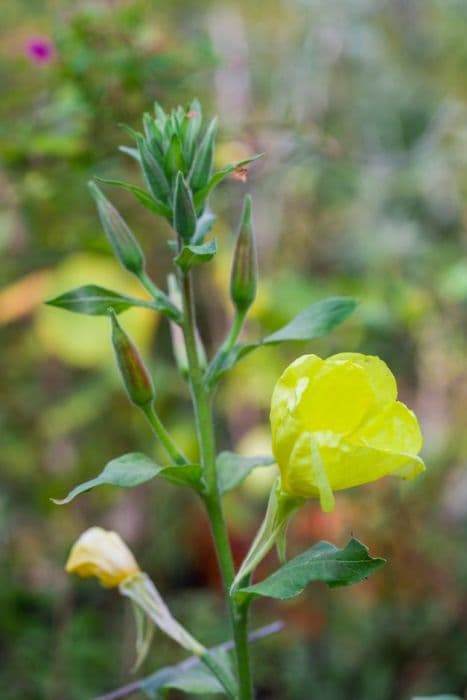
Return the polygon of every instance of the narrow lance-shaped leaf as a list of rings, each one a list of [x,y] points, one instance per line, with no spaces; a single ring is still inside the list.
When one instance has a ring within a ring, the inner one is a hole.
[[[118,314],[134,306],[149,308],[155,308],[152,302],[137,299],[94,285],[85,285],[60,295],[46,302],[48,305],[62,308],[71,312],[95,316],[108,315],[110,307]]]
[[[217,471],[218,475],[219,489],[222,494],[232,490],[242,482],[255,468],[271,466],[275,463],[275,459],[271,456],[263,456],[245,457],[229,451],[224,451],[219,454],[216,461]]]
[[[121,188],[132,193],[144,207],[156,214],[165,218],[171,221],[172,213],[170,207],[157,200],[138,186],[118,180],[96,177],[96,181]]]
[[[212,175],[205,187],[195,193],[194,201],[197,211],[203,207],[211,191],[224,179],[230,174],[234,172],[239,168],[243,168],[253,162],[263,157],[264,152],[240,161],[231,163],[226,166]]]
[[[113,205],[107,199],[94,182],[90,181],[89,187],[97,205],[98,211],[103,228],[107,238],[112,247],[115,255],[123,267],[129,271],[137,275],[141,273],[144,269],[144,256],[141,247],[126,223]]]
[[[257,286],[257,264],[256,251],[251,216],[251,198],[248,194],[244,200],[242,215],[235,248],[230,283],[230,292],[233,303],[237,310],[244,313],[251,305],[255,299]]]
[[[178,486],[188,486],[198,491],[203,490],[202,471],[201,466],[196,464],[172,465],[164,467],[157,464],[151,459],[142,453],[130,453],[111,460],[97,477],[86,481],[72,489],[64,499],[52,499],[55,504],[62,505],[68,503],[81,494],[103,485],[110,485],[122,488],[130,488],[135,487],[152,479],[157,476],[161,476],[168,481]]]
[[[193,203],[191,192],[186,183],[182,173],[180,171],[177,175],[174,197],[174,216],[173,225],[176,232],[185,243],[190,242],[196,230],[197,219]]]
[[[209,125],[195,156],[190,176],[190,184],[194,192],[202,189],[208,182],[210,178],[212,169],[214,144],[217,132],[217,118],[214,118]]]
[[[155,395],[152,379],[137,348],[133,342],[121,327],[114,312],[110,309],[110,313],[112,324],[112,342],[120,372],[125,388],[130,399],[134,404],[140,407],[144,407],[153,402]]]
[[[164,203],[168,202],[170,190],[168,182],[164,172],[142,137],[137,138],[138,149],[140,154],[140,159],[143,176],[149,191],[155,199]]]
[[[238,590],[239,595],[265,596],[283,600],[291,598],[302,592],[308,583],[315,581],[320,581],[325,583],[330,587],[346,586],[360,582],[380,568],[386,563],[384,559],[371,557],[368,552],[368,548],[353,537],[342,550],[324,540],[288,562],[266,579],[256,584]]]
[[[323,336],[348,318],[357,306],[357,301],[349,297],[333,297],[315,303],[300,313],[289,323],[277,331],[258,341],[247,343],[236,344],[227,355],[219,355],[215,356],[208,370],[206,377],[207,386],[213,386],[218,379],[241,359],[257,348],[267,345],[274,345],[282,342],[310,340]]]
[[[148,481],[158,475],[163,468],[155,463],[145,455],[141,453],[130,453],[121,456],[110,461],[98,476],[79,485],[72,489],[66,497],[62,499],[52,499],[55,504],[62,505],[68,503],[81,494],[101,485],[111,485],[123,488],[129,488],[137,486]]]

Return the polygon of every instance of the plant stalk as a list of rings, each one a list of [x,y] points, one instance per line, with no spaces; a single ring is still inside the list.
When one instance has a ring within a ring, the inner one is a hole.
[[[189,370],[190,385],[201,457],[206,483],[205,501],[225,593],[228,604],[235,647],[239,685],[239,700],[253,700],[253,692],[249,660],[248,627],[247,610],[239,608],[229,593],[232,582],[235,576],[235,569],[218,486],[216,464],[216,451],[211,399],[211,395],[204,383],[203,373],[199,360],[196,344],[196,324],[192,281],[190,271],[182,276],[181,283],[184,317],[183,327]]]

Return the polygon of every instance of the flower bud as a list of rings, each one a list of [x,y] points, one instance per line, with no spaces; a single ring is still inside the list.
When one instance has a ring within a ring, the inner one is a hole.
[[[236,308],[240,311],[245,311],[250,307],[254,300],[256,295],[257,281],[257,263],[254,236],[251,219],[251,197],[247,195],[244,201],[242,217],[235,250],[232,268],[230,290],[232,300]]]
[[[97,205],[99,215],[105,234],[111,245],[115,255],[123,267],[129,271],[137,275],[141,273],[144,269],[144,256],[141,248],[128,226],[114,206],[110,203],[94,182],[90,181],[89,187]]]
[[[112,332],[112,342],[118,364],[125,388],[130,399],[134,404],[140,407],[144,407],[153,402],[155,393],[151,377],[137,348],[119,324],[115,311],[111,310]]]
[[[121,538],[116,532],[107,531],[99,527],[92,527],[84,532],[72,547],[65,569],[69,573],[74,573],[82,577],[96,576],[104,587],[116,587],[125,581],[140,573],[140,569],[133,555]]]
[[[179,170],[176,180],[174,198],[174,216],[173,225],[176,232],[185,243],[189,243],[196,231],[197,218],[193,203],[191,192],[185,181],[183,175]]]
[[[190,177],[190,183],[194,192],[196,192],[206,186],[211,175],[212,169],[214,144],[217,132],[217,118],[214,118],[209,125],[198,149],[195,156]]]

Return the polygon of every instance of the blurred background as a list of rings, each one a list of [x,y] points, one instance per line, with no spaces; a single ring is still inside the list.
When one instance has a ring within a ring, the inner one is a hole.
[[[76,316],[44,305],[42,300],[86,282],[135,293],[134,282],[113,260],[85,184],[95,174],[140,183],[133,161],[117,149],[130,144],[120,122],[139,129],[141,116],[157,98],[167,110],[198,95],[207,115],[220,114],[218,166],[263,150],[267,157],[250,167],[248,183],[228,179],[212,197],[220,254],[198,279],[202,333],[211,351],[223,336],[232,313],[227,296],[231,245],[245,191],[253,193],[262,282],[245,334],[253,339],[280,326],[304,306],[327,295],[352,294],[362,301],[353,318],[322,341],[258,350],[242,362],[221,384],[217,397],[219,446],[251,454],[269,453],[268,407],[273,384],[288,362],[303,352],[363,351],[384,357],[397,376],[402,399],[418,413],[425,437],[426,475],[409,484],[389,479],[338,495],[335,513],[323,515],[314,503],[301,511],[290,530],[290,553],[296,553],[322,537],[343,546],[351,532],[390,562],[382,572],[352,589],[330,591],[316,584],[291,603],[258,602],[253,611],[256,626],[282,617],[287,631],[254,646],[258,700],[401,700],[448,691],[462,696],[467,686],[467,439],[466,435],[467,219],[467,4],[462,0],[274,0],[262,4],[238,0],[167,0],[164,4],[137,0],[17,0],[2,4],[0,83],[0,280],[1,386],[0,597],[0,696],[6,700],[84,700],[129,681],[135,653],[132,612],[116,593],[65,575],[62,569],[71,544],[84,528],[96,524],[120,531],[178,615],[207,644],[219,643],[228,635],[206,521],[194,495],[157,480],[129,492],[103,487],[62,508],[49,501],[100,471],[108,460],[130,450],[160,455],[140,414],[127,403],[115,372],[106,320]],[[122,317],[153,368],[161,414],[186,452],[196,457],[187,390],[173,367],[167,322],[132,310]],[[261,518],[274,470],[260,469],[226,503],[236,557],[240,560]],[[170,268],[166,226],[121,191],[108,191],[144,245],[153,276],[163,285]],[[181,659],[178,649],[158,634],[140,675]]]

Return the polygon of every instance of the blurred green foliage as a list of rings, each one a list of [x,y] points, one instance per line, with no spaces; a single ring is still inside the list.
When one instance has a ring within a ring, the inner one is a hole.
[[[133,651],[132,619],[120,599],[89,582],[68,581],[62,569],[69,546],[82,529],[93,524],[116,528],[127,539],[180,618],[208,645],[226,638],[207,526],[193,497],[158,482],[123,494],[104,487],[61,509],[48,500],[98,473],[109,459],[134,449],[158,453],[139,414],[127,403],[106,345],[106,326],[83,326],[60,310],[41,308],[43,299],[86,281],[105,284],[110,275],[123,275],[112,259],[85,184],[93,174],[137,181],[136,166],[116,147],[129,142],[119,123],[134,126],[156,98],[167,108],[199,96],[209,113],[220,113],[220,165],[265,150],[268,157],[251,167],[248,184],[227,180],[214,199],[220,253],[198,284],[202,295],[201,326],[210,351],[223,336],[232,311],[227,302],[229,253],[244,191],[252,192],[260,256],[261,285],[246,335],[274,330],[307,304],[329,294],[353,293],[362,302],[353,320],[327,338],[305,346],[265,349],[245,359],[223,382],[218,393],[220,446],[254,454],[268,451],[267,411],[273,383],[288,361],[302,352],[360,351],[382,355],[397,375],[403,399],[418,412],[425,437],[426,476],[409,485],[382,482],[339,496],[335,514],[323,516],[313,504],[299,514],[291,530],[293,552],[322,537],[343,544],[351,530],[390,562],[383,572],[349,592],[312,588],[282,611],[271,602],[256,605],[260,621],[283,614],[288,632],[254,647],[260,699],[318,697],[322,700],[395,700],[443,692],[464,693],[467,680],[467,562],[464,554],[467,531],[467,441],[465,436],[467,291],[466,233],[467,155],[467,8],[463,0],[274,0],[264,3],[171,0],[160,6],[140,0],[24,0],[2,6],[0,134],[0,312],[2,357],[0,539],[0,695],[7,700],[82,700],[128,681]],[[193,456],[194,437],[185,389],[173,368],[166,323],[151,325],[139,340],[154,372],[160,410],[184,450]],[[272,470],[262,469],[226,501],[236,554],[240,559],[262,513]],[[142,241],[154,276],[163,284],[169,268],[165,223],[152,218],[129,195],[109,192]],[[159,635],[143,671],[179,660],[178,652]],[[36,63],[24,50],[29,38],[43,35],[55,46],[49,62]]]

